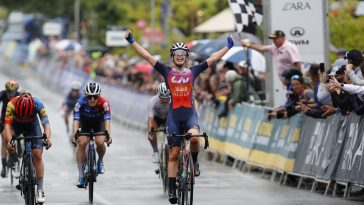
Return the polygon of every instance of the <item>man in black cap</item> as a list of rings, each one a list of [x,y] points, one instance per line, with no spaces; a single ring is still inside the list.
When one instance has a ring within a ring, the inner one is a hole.
[[[286,40],[284,31],[277,30],[268,36],[268,38],[273,40],[273,44],[269,45],[250,44],[246,42],[242,39],[240,44],[245,47],[254,49],[255,50],[263,52],[268,51],[272,53],[274,63],[276,67],[277,71],[282,83],[284,83],[284,78],[282,75],[284,71],[292,68],[301,69],[301,58],[297,46]]]
[[[363,57],[361,52],[358,50],[351,50],[345,54],[344,59],[348,60],[347,61],[346,69],[349,77],[353,84],[360,85],[364,85],[364,81],[363,74],[361,70],[360,66],[363,61]]]

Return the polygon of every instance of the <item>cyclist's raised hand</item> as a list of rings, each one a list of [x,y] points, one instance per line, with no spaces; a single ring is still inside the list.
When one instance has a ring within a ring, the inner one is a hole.
[[[233,47],[234,46],[234,42],[232,38],[232,35],[230,35],[227,39],[227,46],[229,49]]]
[[[127,31],[124,36],[124,37],[130,44],[134,43],[134,40],[132,32],[129,30],[127,30]]]

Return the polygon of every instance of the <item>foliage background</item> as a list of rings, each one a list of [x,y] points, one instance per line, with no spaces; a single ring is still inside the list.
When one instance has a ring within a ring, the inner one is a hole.
[[[140,19],[144,19],[149,25],[151,16],[150,12],[151,8],[151,0],[80,0],[81,4],[81,18],[87,25],[87,37],[92,45],[104,45],[106,25],[121,25],[126,26],[135,33],[136,39],[140,39],[142,32],[136,29],[135,22]],[[207,37],[200,34],[193,33],[192,29],[228,6],[228,0],[170,0],[172,9],[169,26],[171,31],[177,28],[185,37],[182,38],[174,32],[168,32],[169,45],[176,40],[188,41],[195,39],[201,39]],[[364,40],[362,40],[364,33],[364,16],[356,17],[354,13],[358,0],[340,0],[341,5],[338,9],[330,10],[328,15],[331,43],[338,48],[364,50]],[[14,10],[29,13],[39,13],[43,14],[45,18],[50,19],[61,16],[67,18],[70,23],[70,35],[74,30],[73,24],[74,14],[74,4],[75,0],[0,0],[0,19],[6,19],[9,12]],[[155,27],[160,29],[160,18],[165,18],[161,6],[167,0],[155,0]],[[160,54],[164,57],[168,56],[168,50],[161,45],[155,45],[149,50]],[[127,48],[120,48],[112,50],[117,53],[122,53],[126,52],[130,54],[134,51]],[[333,54],[330,59],[333,60],[334,56]],[[336,0],[329,0],[330,3]]]

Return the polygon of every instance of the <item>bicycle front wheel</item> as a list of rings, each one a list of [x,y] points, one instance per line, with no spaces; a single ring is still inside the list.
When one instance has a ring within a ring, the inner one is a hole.
[[[89,171],[89,176],[87,177],[88,182],[89,202],[92,203],[93,203],[93,195],[94,187],[95,169],[95,157],[94,153],[95,154],[93,150],[89,150],[88,156],[88,160],[89,164],[88,163]]]
[[[25,193],[25,199],[26,205],[34,205],[35,203],[35,182],[34,169],[32,161],[31,156],[27,156],[27,163],[26,178],[26,189],[24,195]]]
[[[186,169],[187,176],[185,180],[184,193],[183,192],[184,198],[183,202],[184,201],[186,205],[193,205],[193,200],[194,182],[194,166],[193,161],[191,157],[189,157],[188,160],[187,164]]]

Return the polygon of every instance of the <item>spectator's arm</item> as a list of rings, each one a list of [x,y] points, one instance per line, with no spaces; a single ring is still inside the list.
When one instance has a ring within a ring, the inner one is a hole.
[[[342,87],[343,90],[353,94],[364,94],[364,86],[356,85],[348,84],[344,84]]]
[[[318,101],[324,104],[326,104],[332,101],[331,98],[331,94],[325,89],[325,85],[327,84],[320,83],[318,88],[317,97]]]
[[[247,42],[243,39],[240,40],[241,46],[248,48],[251,48],[258,51],[263,52],[271,50],[272,45],[266,45],[256,44],[252,44]]]
[[[353,83],[354,85],[358,85],[363,86],[364,84],[364,79],[360,79],[360,77],[356,75],[354,71],[352,70],[348,70],[348,74],[349,78]]]

